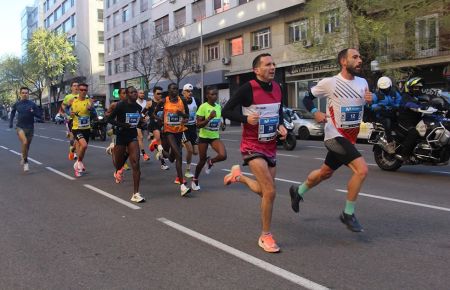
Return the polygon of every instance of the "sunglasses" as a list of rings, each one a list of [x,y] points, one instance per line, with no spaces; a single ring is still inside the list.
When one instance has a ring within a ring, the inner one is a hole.
[[[79,91],[87,91],[87,89],[79,89]]]

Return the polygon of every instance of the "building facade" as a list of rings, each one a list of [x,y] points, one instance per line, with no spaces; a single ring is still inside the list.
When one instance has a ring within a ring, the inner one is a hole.
[[[31,38],[33,32],[43,25],[43,13],[42,9],[39,4],[39,0],[36,0],[33,6],[29,6],[24,9],[21,15],[21,38],[22,42],[21,45],[21,49],[22,57],[25,57],[27,53],[27,46],[28,42]]]
[[[66,33],[68,40],[74,44],[74,52],[78,59],[79,63],[76,74],[66,77],[66,90],[67,92],[71,81],[75,79],[86,82],[89,86],[89,94],[97,99],[102,100],[105,96],[104,51],[104,31],[103,0],[40,0],[43,11],[43,28],[60,33]]]

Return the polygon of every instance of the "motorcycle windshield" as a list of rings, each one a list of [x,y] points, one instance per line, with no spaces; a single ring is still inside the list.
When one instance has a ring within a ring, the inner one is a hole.
[[[96,110],[98,118],[99,117],[104,117],[104,115],[105,113],[103,108],[99,109]]]

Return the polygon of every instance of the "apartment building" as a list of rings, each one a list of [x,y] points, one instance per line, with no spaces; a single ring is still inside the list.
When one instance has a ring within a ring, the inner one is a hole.
[[[133,68],[131,61],[137,58],[138,50],[144,50],[146,41],[151,41],[153,24],[151,21],[151,0],[105,0],[105,8],[104,12],[105,24],[105,49],[106,53],[105,58],[105,66],[107,89],[107,95],[112,99],[113,92],[119,88],[133,85],[139,88],[144,88],[142,73]],[[141,48],[136,44],[141,42]]]
[[[78,58],[79,62],[78,68],[76,74],[67,78],[67,91],[71,80],[76,78],[86,82],[90,86],[89,90],[89,94],[97,99],[102,100],[105,96],[104,52],[104,29],[103,0],[40,0],[43,10],[43,27],[49,30],[62,33],[66,33],[69,41],[73,42],[75,49],[75,53]]]
[[[28,42],[31,38],[33,32],[43,25],[43,12],[42,8],[40,8],[39,4],[39,0],[36,0],[33,6],[26,6],[21,15],[21,51],[22,57],[25,57],[27,53],[27,46]]]

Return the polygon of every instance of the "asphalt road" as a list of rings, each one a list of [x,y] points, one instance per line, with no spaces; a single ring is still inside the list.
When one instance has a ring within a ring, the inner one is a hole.
[[[240,130],[235,127],[228,128],[222,136],[228,152],[228,160],[213,167],[212,175],[200,177],[201,191],[192,193],[188,199],[180,197],[178,186],[172,183],[175,177],[174,165],[169,171],[160,171],[157,161],[141,162],[142,177],[141,192],[147,199],[146,203],[136,205],[129,202],[132,185],[131,172],[126,172],[124,184],[114,184],[111,158],[104,151],[109,142],[91,141],[85,160],[87,175],[77,179],[73,178],[72,162],[66,159],[68,146],[62,125],[37,124],[30,154],[30,172],[24,173],[19,163],[19,144],[14,130],[7,129],[7,122],[0,121],[0,158],[3,169],[0,178],[0,289],[300,289],[304,288],[361,289],[448,289],[450,284],[450,167],[405,167],[394,173],[381,171],[374,163],[370,145],[357,144],[368,163],[370,171],[356,207],[356,214],[365,229],[364,233],[351,233],[337,220],[345,202],[345,187],[351,172],[346,168],[340,169],[333,178],[308,192],[298,214],[291,211],[288,190],[290,185],[303,181],[310,170],[320,167],[326,152],[321,141],[300,141],[294,151],[278,150],[277,196],[274,210],[272,231],[283,252],[277,254],[266,254],[256,245],[260,229],[259,198],[241,185],[223,186],[223,177],[231,166],[240,162],[239,148]]]

